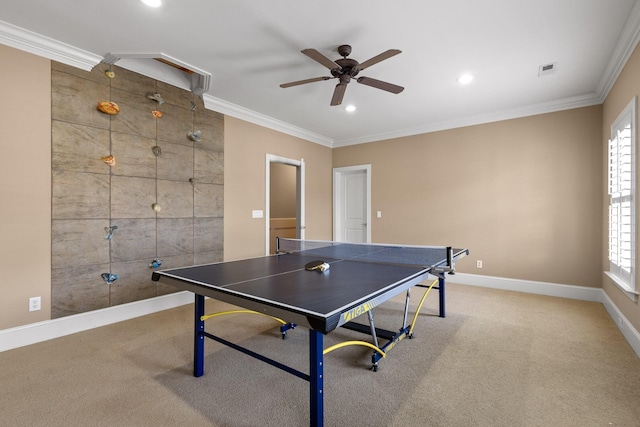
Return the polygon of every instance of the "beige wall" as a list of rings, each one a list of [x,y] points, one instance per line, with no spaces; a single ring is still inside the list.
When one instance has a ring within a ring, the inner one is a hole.
[[[635,51],[631,56],[606,99],[603,105],[603,121],[601,147],[603,160],[601,166],[602,170],[606,170],[608,140],[610,136],[610,128],[612,123],[633,98],[640,95],[640,48],[636,47]],[[607,276],[602,275],[603,289],[632,324],[636,330],[640,330],[640,307],[638,303],[631,300],[616,287]],[[601,243],[602,250],[601,254],[603,265],[608,264],[607,243],[607,211],[606,174],[603,179],[603,202],[602,206],[603,216],[602,229],[603,239]],[[640,243],[637,236],[636,246]],[[637,182],[635,188],[640,188]],[[640,277],[636,277],[636,281],[640,280]],[[637,180],[640,175],[637,173]]]
[[[266,242],[265,219],[252,219],[252,210],[262,210],[266,212],[266,153],[296,160],[304,159],[306,170],[306,238],[328,240],[332,238],[332,149],[240,120],[226,116],[225,121],[225,235],[224,240],[225,260],[239,259],[264,255]]]
[[[470,257],[458,263],[458,271],[483,275],[594,287],[599,287],[601,280],[601,210],[602,190],[601,107],[597,106],[420,135],[341,148],[333,150],[333,167],[372,164],[372,211],[382,211],[382,218],[372,218],[372,241],[376,242],[457,246],[470,248]],[[483,269],[476,269],[476,260],[483,260]]]
[[[382,210],[383,218],[372,220],[373,241],[465,246],[471,248],[471,256],[458,264],[460,271],[484,275],[596,287],[604,280],[604,289],[635,327],[640,330],[640,309],[602,277],[606,246],[604,144],[611,121],[640,89],[640,56],[635,52],[603,106],[598,106],[336,149],[332,149],[231,117],[225,117],[225,260],[263,255],[265,248],[265,219],[251,219],[251,210],[265,208],[265,157],[267,153],[294,159],[305,158],[307,173],[306,185],[307,239],[332,239],[332,167],[372,163],[373,211]],[[2,68],[0,114],[0,183],[0,242],[0,329],[50,319],[51,257],[50,61],[0,45]],[[26,305],[30,296],[43,296],[42,311],[29,313]],[[483,259],[484,269],[476,270],[476,259]]]
[[[271,183],[270,200],[270,218],[295,218],[297,205],[296,202],[296,173],[297,169],[295,166],[278,163],[271,163],[270,168],[270,179]]]
[[[0,329],[50,319],[51,265],[51,78],[50,61],[45,59],[0,45],[0,62],[2,68],[0,78]],[[28,312],[28,299],[37,296],[42,296],[42,311]]]

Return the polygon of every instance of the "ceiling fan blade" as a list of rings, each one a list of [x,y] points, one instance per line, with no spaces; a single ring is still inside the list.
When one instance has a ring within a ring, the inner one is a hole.
[[[337,84],[332,97],[330,106],[336,106],[341,104],[346,90],[347,85],[343,83],[338,83],[340,84]]]
[[[328,80],[333,78],[334,77],[324,76],[323,77],[319,77],[302,80],[283,84],[279,84],[281,88],[286,88],[299,85],[315,82],[320,81]]]
[[[390,49],[358,65],[358,70],[363,70],[377,63],[394,56],[401,53],[401,51],[397,49]]]
[[[322,65],[331,70],[336,69],[342,69],[338,64],[331,60],[315,49],[305,49],[301,51],[301,52]]]
[[[359,83],[376,88],[387,91],[392,93],[397,94],[403,91],[405,87],[403,87],[386,82],[371,78],[367,77],[361,77],[357,78],[358,83]]]

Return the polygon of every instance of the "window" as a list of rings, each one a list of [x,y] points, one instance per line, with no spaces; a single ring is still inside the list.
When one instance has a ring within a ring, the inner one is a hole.
[[[636,203],[635,186],[636,124],[636,97],[612,124],[608,155],[609,229],[609,277],[633,299],[637,298],[635,279],[635,207]]]

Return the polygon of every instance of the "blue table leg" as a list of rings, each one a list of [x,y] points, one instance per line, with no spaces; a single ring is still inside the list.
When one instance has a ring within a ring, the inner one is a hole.
[[[309,342],[310,360],[310,425],[313,427],[319,427],[323,426],[323,334],[310,328]]]
[[[439,277],[439,285],[438,283],[439,289],[439,317],[444,318],[446,314],[445,311],[445,280],[444,275],[443,275]]]
[[[195,294],[194,315],[194,376],[199,377],[203,375],[204,371],[204,321],[200,319],[204,315],[205,299],[203,295]]]

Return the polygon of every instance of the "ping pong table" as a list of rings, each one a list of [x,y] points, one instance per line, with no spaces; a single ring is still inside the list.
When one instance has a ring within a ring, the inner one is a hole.
[[[198,377],[204,375],[204,341],[207,337],[310,382],[310,426],[322,426],[324,420],[323,401],[324,355],[345,345],[363,345],[372,348],[372,370],[377,371],[379,360],[405,337],[412,337],[414,324],[425,297],[432,288],[439,291],[439,317],[445,317],[445,274],[454,274],[456,261],[468,254],[468,249],[455,249],[451,247],[362,244],[277,238],[276,254],[262,257],[157,271],[152,274],[152,281],[158,281],[195,293],[194,316],[194,376]],[[280,322],[281,338],[286,338],[287,331],[300,325],[309,329],[309,373],[303,372],[205,331],[205,319],[226,313],[205,315],[205,296],[242,308],[231,312],[250,312],[268,316]],[[406,291],[402,326],[397,332],[377,328],[374,323],[374,309],[380,304]],[[349,341],[324,349],[323,337],[340,327],[371,335],[368,341]],[[410,288],[415,286],[427,287],[410,324],[408,318]],[[368,317],[368,325],[352,321],[365,313]],[[430,275],[436,277],[429,286],[422,284]],[[379,337],[386,342],[382,346]]]

